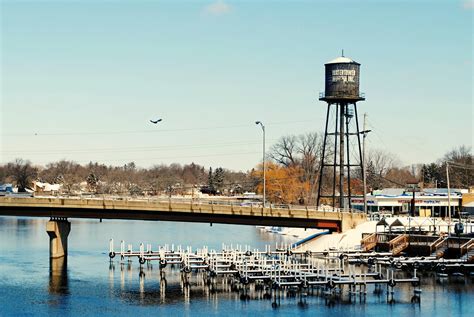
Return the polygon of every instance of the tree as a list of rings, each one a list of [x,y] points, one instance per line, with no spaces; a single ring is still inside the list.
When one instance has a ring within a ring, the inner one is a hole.
[[[32,166],[30,161],[21,159],[16,159],[15,161],[7,164],[7,173],[16,183],[19,192],[26,192],[26,189],[35,178],[38,174],[38,169]]]
[[[97,192],[99,182],[99,178],[92,172],[87,176],[86,181],[88,185],[89,191],[94,192],[94,193]]]
[[[430,186],[437,187],[439,183],[440,185],[442,180],[441,171],[441,166],[435,163],[432,163],[428,164],[423,164],[421,174],[422,172],[422,175],[423,183]]]
[[[307,182],[309,185],[302,199],[307,203],[315,199],[315,191],[317,187],[317,180],[318,172],[320,169],[320,157],[322,152],[323,140],[320,133],[313,132],[304,134],[296,136],[291,135],[282,137],[270,148],[269,157],[272,161],[281,166],[287,168],[295,168],[299,170],[301,174],[300,179],[301,182]],[[329,157],[331,151],[328,149],[332,146],[327,146],[326,157]]]
[[[210,191],[215,191],[216,189],[215,190],[214,177],[212,167],[209,168],[208,181],[208,187]]]
[[[370,189],[380,189],[386,186],[392,187],[396,183],[391,183],[385,179],[387,174],[389,170],[396,167],[397,159],[395,155],[386,151],[379,149],[370,149],[366,157],[366,167],[367,187]]]
[[[474,182],[473,175],[474,175],[473,168],[473,156],[471,148],[463,145],[456,148],[452,150],[445,154],[441,162],[441,170],[440,172],[444,181],[447,183],[446,178],[446,164],[448,161],[449,167],[449,174],[450,186],[453,188],[467,188],[473,186]]]
[[[213,176],[213,182],[216,190],[222,193],[222,192],[224,188],[224,171],[220,166],[218,169],[217,167]]]
[[[310,187],[309,181],[302,181],[303,170],[299,166],[289,167],[282,166],[272,162],[266,162],[266,198],[268,201],[287,204],[296,204],[305,203],[304,198]],[[261,179],[262,177],[262,168],[254,172],[256,178]],[[257,188],[258,193],[263,193],[263,182],[260,182]]]
[[[276,144],[272,146],[269,153],[269,157],[274,161],[279,164],[286,167],[295,166],[297,165],[297,137],[291,135],[289,136],[284,136],[279,139]]]
[[[87,171],[84,167],[77,163],[72,161],[63,160],[56,162],[47,164],[45,169],[41,170],[39,174],[39,178],[43,181],[53,184],[63,184],[62,188],[65,192],[70,193],[74,187],[78,187],[78,184],[88,176]]]
[[[419,181],[418,180],[412,172],[410,172],[409,168],[405,167],[406,168],[400,168],[394,167],[390,169],[386,173],[385,177],[386,183],[385,181],[384,187],[389,187],[387,186],[394,187],[405,187],[407,183],[408,184],[411,183],[416,183]]]

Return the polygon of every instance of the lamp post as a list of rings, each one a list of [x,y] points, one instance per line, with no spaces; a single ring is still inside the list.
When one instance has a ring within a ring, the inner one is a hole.
[[[451,229],[450,231],[451,223],[451,201],[450,189],[449,170],[449,162],[446,162],[446,171],[447,185],[448,203],[448,215],[449,219],[448,226],[448,236],[451,236]]]
[[[264,124],[260,121],[256,121],[255,124],[261,126],[263,134],[263,155],[262,159],[263,179],[263,206],[265,209],[266,205],[266,179],[265,156],[265,128]]]
[[[364,213],[368,214],[367,213],[367,206],[366,179],[366,137],[369,132],[371,132],[371,130],[367,130],[366,127],[367,113],[364,113],[364,124],[363,129],[364,130],[359,133],[363,135],[363,142],[362,163],[363,183],[363,187],[364,201],[363,199],[364,205]]]

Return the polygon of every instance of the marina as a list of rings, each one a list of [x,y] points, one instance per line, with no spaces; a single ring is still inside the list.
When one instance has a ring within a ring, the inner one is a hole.
[[[161,274],[165,274],[165,270],[168,265],[182,273],[182,277],[185,281],[189,279],[189,274],[206,273],[208,285],[219,278],[231,278],[231,282],[245,295],[246,286],[250,284],[257,286],[265,293],[265,297],[277,299],[280,295],[281,290],[304,294],[315,293],[335,297],[342,296],[345,291],[352,295],[367,296],[367,285],[374,285],[375,289],[386,288],[388,302],[394,302],[393,289],[396,285],[405,284],[410,284],[414,287],[412,301],[416,302],[420,300],[421,289],[419,288],[420,280],[417,276],[416,267],[410,276],[401,277],[392,267],[382,271],[380,264],[375,266],[366,271],[354,270],[353,266],[347,265],[345,256],[333,256],[303,252],[297,252],[293,253],[289,247],[272,249],[267,245],[264,250],[252,249],[248,246],[224,246],[221,251],[211,250],[206,247],[194,250],[190,247],[184,247],[171,245],[159,246],[157,250],[152,250],[151,245],[140,244],[139,251],[133,251],[132,246],[125,247],[125,242],[121,240],[120,251],[116,253],[111,238],[108,252],[112,265],[117,255],[120,264],[131,262],[135,257],[140,266],[140,276],[144,276],[143,265],[152,265],[155,260],[159,267]],[[277,305],[275,300],[272,305]]]

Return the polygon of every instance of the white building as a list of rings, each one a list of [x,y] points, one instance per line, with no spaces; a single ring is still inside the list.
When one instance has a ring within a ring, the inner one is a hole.
[[[380,212],[385,211],[394,214],[399,214],[408,213],[411,209],[411,204],[413,197],[413,193],[404,191],[404,189],[391,188],[373,192],[367,196],[367,208],[369,212]],[[428,217],[431,216],[438,216],[443,217],[448,216],[448,196],[447,189],[423,189],[422,192],[415,193],[415,215]],[[450,196],[451,215],[455,216],[462,206],[462,194],[465,190],[454,189],[450,189]],[[352,197],[351,202],[352,208],[363,210],[364,202],[362,197]]]

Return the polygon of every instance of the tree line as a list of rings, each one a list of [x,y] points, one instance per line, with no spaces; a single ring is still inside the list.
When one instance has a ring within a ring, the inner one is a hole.
[[[227,195],[240,194],[246,192],[263,192],[263,173],[262,164],[257,165],[254,169],[244,172],[237,172],[222,167],[208,168],[194,163],[183,165],[178,164],[156,165],[149,168],[140,168],[133,162],[120,166],[109,166],[95,162],[82,165],[73,161],[63,160],[42,166],[33,165],[30,161],[21,158],[0,166],[0,183],[10,182],[15,184],[20,191],[25,191],[33,180],[62,185],[61,192],[71,194],[86,190],[97,194],[138,195],[184,194],[193,189],[213,195],[223,194]],[[321,156],[323,141],[323,134],[313,132],[304,134],[283,136],[270,147],[266,160],[266,188],[267,200],[276,203],[311,205],[315,203],[318,186],[318,176],[321,166]],[[368,149],[366,157],[366,171],[368,191],[390,187],[404,187],[407,183],[420,182],[426,187],[447,187],[446,164],[449,164],[450,184],[451,188],[466,188],[473,185],[473,156],[469,147],[461,146],[450,151],[436,161],[428,164],[401,166],[395,154],[379,149]],[[350,187],[353,194],[363,194],[361,169],[352,169],[350,184],[345,183],[346,188]],[[324,177],[322,190],[324,194],[331,193],[334,176],[330,168]],[[329,162],[334,158],[330,149],[326,154]]]
[[[70,194],[86,191],[97,194],[137,195],[184,194],[194,189],[199,189],[204,186],[212,187],[216,193],[239,193],[254,189],[254,184],[250,181],[249,172],[237,172],[218,167],[213,174],[212,169],[207,170],[202,166],[193,163],[184,165],[177,164],[163,165],[156,165],[149,168],[139,168],[133,161],[122,166],[109,166],[95,162],[82,165],[72,161],[66,160],[50,163],[43,167],[34,165],[30,161],[21,159],[16,160],[0,166],[0,183],[10,182],[15,184],[21,193],[31,186],[33,180],[53,184],[62,184],[61,193]]]

